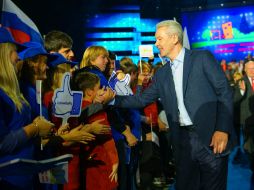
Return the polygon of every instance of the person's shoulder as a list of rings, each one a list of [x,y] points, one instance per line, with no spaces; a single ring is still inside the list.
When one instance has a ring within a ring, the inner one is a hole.
[[[101,72],[99,68],[98,67],[94,65],[89,65],[91,66],[87,66],[81,69],[80,70],[84,72],[84,71],[89,72],[96,73],[100,73]]]
[[[168,73],[169,67],[169,63],[167,63],[165,64],[159,68],[157,70],[155,74],[155,76],[160,76],[158,77],[163,76],[165,75],[163,75],[164,73],[167,74]]]
[[[43,99],[44,104],[47,108],[51,102],[52,104],[52,98],[54,94],[54,91],[49,91],[45,93]]]
[[[35,96],[36,98],[36,90],[34,86],[28,85],[26,86],[25,86],[23,90],[21,90],[25,98],[26,98],[29,103],[36,101]]]
[[[194,60],[198,59],[199,60],[205,60],[202,62],[207,63],[207,61],[212,62],[216,62],[217,64],[217,60],[216,60],[214,55],[208,50],[190,50],[191,56],[193,59]]]
[[[0,88],[0,101],[3,102],[8,101],[6,100],[10,99],[8,95]]]
[[[92,102],[90,102],[86,100],[82,100],[82,109],[86,108],[88,105],[92,105]]]
[[[20,84],[20,89],[23,94],[25,97],[26,98],[28,98],[32,96],[33,99],[35,94],[36,94],[36,90],[35,86],[27,82],[22,82],[22,81],[18,84]]]
[[[54,91],[52,90],[48,91],[47,91],[44,96],[47,98],[52,98],[54,93]]]
[[[15,109],[15,105],[10,97],[0,88],[0,107],[3,111],[5,108],[10,109]]]
[[[193,55],[212,55],[212,53],[208,50],[189,50],[185,51],[188,52]]]

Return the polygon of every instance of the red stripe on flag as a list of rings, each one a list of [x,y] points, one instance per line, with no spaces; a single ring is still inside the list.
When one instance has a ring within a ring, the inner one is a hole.
[[[26,33],[20,30],[12,29],[13,28],[8,28],[8,30],[12,33],[12,37],[13,36],[15,41],[19,43],[23,43],[31,41],[31,37]]]

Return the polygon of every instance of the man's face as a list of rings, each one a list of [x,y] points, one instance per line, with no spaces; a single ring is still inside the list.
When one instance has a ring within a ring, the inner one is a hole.
[[[71,48],[62,48],[57,52],[63,55],[66,59],[71,61],[74,57],[74,54]]]
[[[250,61],[246,63],[245,66],[245,71],[247,76],[251,78],[254,78],[254,61]]]
[[[159,28],[158,28],[155,34],[156,41],[155,46],[159,49],[161,57],[169,57],[170,59],[170,53],[173,49],[175,44],[175,36],[177,36],[173,34],[173,35],[168,33],[168,28],[166,27],[161,27]]]

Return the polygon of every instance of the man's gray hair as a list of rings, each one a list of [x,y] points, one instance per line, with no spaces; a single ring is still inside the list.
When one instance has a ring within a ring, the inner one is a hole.
[[[156,29],[163,27],[167,27],[168,29],[168,33],[169,35],[174,34],[176,34],[178,37],[180,43],[183,44],[183,32],[182,27],[177,21],[171,20],[167,20],[159,22],[156,26]]]

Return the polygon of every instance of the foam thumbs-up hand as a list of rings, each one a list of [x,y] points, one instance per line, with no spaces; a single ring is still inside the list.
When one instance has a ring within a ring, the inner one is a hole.
[[[121,71],[113,71],[110,77],[108,82],[109,86],[112,90],[116,92],[117,95],[133,95],[133,93],[129,85],[130,81],[130,76],[129,74],[125,74]]]
[[[59,88],[54,91],[54,95],[52,100],[53,102],[53,112],[56,117],[67,118],[71,116],[79,116],[81,111],[81,105],[82,101],[83,93],[79,91],[71,91],[70,86],[70,73],[66,72],[68,73],[65,73],[62,80],[62,84],[60,88]]]

